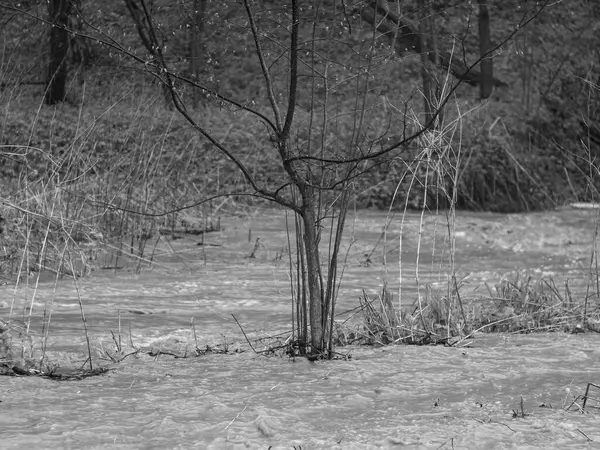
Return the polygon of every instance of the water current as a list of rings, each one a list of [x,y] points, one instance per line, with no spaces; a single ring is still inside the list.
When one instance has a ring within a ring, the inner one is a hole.
[[[477,335],[467,347],[338,347],[352,359],[322,362],[255,355],[248,346],[233,314],[251,337],[274,335],[291,329],[290,281],[288,272],[286,218],[283,212],[263,211],[252,217],[224,217],[221,232],[207,234],[204,246],[197,245],[201,237],[159,242],[153,264],[137,273],[131,263],[118,270],[100,268],[115,265],[106,252],[98,255],[97,270],[84,279],[36,283],[35,274],[19,286],[0,286],[0,318],[31,329],[33,347],[39,349],[44,308],[52,311],[47,357],[62,367],[81,367],[87,360],[79,299],[82,303],[96,365],[111,368],[107,374],[78,381],[63,382],[35,377],[0,377],[0,448],[209,448],[327,448],[350,449],[377,448],[575,448],[600,448],[600,416],[563,410],[591,382],[600,383],[600,336],[592,334],[543,333],[528,335],[506,334]],[[552,212],[515,215],[461,213],[456,217],[455,268],[466,295],[476,295],[517,270],[564,285],[567,280],[575,299],[586,294],[597,212],[566,209]],[[375,295],[384,283],[409,306],[425,288],[444,289],[448,281],[450,245],[445,215],[394,217],[384,236],[385,214],[363,211],[349,218],[344,241],[344,272],[337,311],[355,309],[362,290]],[[159,348],[179,354],[191,351],[198,347],[228,345],[232,352],[187,358],[148,354]],[[116,348],[110,331],[121,337],[125,352],[144,349],[116,364],[103,357],[103,350]],[[323,242],[325,251],[329,236],[324,228]],[[527,414],[514,419],[514,411]]]

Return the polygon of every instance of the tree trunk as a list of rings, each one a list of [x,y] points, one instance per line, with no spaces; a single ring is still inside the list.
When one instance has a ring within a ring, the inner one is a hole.
[[[371,2],[369,5],[359,8],[360,15],[365,22],[375,25],[378,32],[395,39],[394,45],[397,54],[401,56],[407,52],[422,53],[421,39],[419,35],[419,31],[405,19],[393,12],[386,10],[384,15],[386,20],[379,20],[376,15],[382,13],[380,3]],[[439,63],[442,68],[449,70],[452,75],[458,79],[464,82],[474,86],[482,84],[481,73],[471,68],[463,61],[449,52],[443,52],[437,48],[437,53],[429,52],[429,60],[433,63]],[[503,82],[493,77],[492,81],[493,85],[499,87],[508,86]]]
[[[66,85],[68,72],[67,63],[67,58],[69,47],[69,34],[66,29],[72,3],[68,0],[49,0],[48,5],[49,20],[53,24],[50,33],[50,54],[47,77],[47,87],[45,95],[45,104],[52,105],[62,102],[66,99]]]
[[[68,29],[76,31],[70,37],[69,41],[71,62],[76,66],[82,66],[90,63],[92,56],[92,51],[89,45],[89,40],[79,35],[83,32],[84,24],[82,16],[83,0],[70,0],[71,8],[69,19],[69,24]]]
[[[192,16],[194,20],[191,26],[189,47],[190,45],[190,54],[189,69],[190,75],[193,79],[198,80],[202,69],[201,59],[204,52],[202,42],[204,31],[204,26],[207,0],[193,0],[193,11]],[[200,99],[200,92],[196,89],[193,95],[193,104],[195,108],[198,104]]]
[[[488,7],[488,2],[492,0],[478,0],[479,10],[478,22],[479,30],[480,51],[481,65],[480,97],[483,99],[489,98],[492,92],[494,84],[493,71],[493,61],[492,56],[487,54],[491,49],[490,26]]]
[[[125,3],[136,26],[141,41],[151,57],[158,77],[162,82],[161,84],[165,101],[165,105],[168,109],[172,109],[173,105],[172,98],[172,92],[166,81],[161,75],[161,65],[158,61],[160,60],[160,49],[165,43],[160,41],[157,35],[156,30],[151,22],[152,18],[151,14],[152,4],[148,5],[145,0],[124,0]]]
[[[437,76],[432,78],[435,84],[435,97],[436,101],[435,106],[438,115],[437,117],[440,128],[444,121],[445,108],[442,101],[444,86],[444,74],[439,74],[439,69],[441,66],[435,17],[436,17],[432,2],[430,2],[427,7],[429,20],[428,20],[431,37],[429,44],[430,54],[429,60],[434,66],[434,70],[438,71]]]
[[[309,303],[311,345],[311,354],[315,356],[323,353],[325,349],[325,339],[323,321],[324,308],[322,287],[320,273],[319,250],[319,239],[318,226],[316,214],[316,194],[314,188],[308,185],[302,185],[301,190],[303,203],[302,210],[302,214],[304,229],[303,241],[306,259]]]
[[[430,50],[425,36],[431,31],[430,23],[426,16],[428,12],[424,0],[419,0],[419,9],[424,13],[420,24],[419,37],[421,49],[421,58],[422,66],[421,70],[424,102],[424,112],[425,114],[423,126],[427,126],[431,121],[435,115],[436,109],[434,105],[437,103],[436,100],[435,89],[433,88],[435,81],[430,70],[429,52]],[[436,128],[435,125],[431,128]]]

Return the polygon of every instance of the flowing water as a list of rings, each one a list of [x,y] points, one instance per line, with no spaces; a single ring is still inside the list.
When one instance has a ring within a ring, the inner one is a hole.
[[[205,246],[198,246],[199,237],[159,242],[154,263],[137,274],[131,266],[116,270],[98,270],[83,280],[35,284],[35,276],[17,289],[11,285],[0,288],[0,318],[25,326],[29,314],[33,344],[39,349],[44,308],[52,310],[47,356],[63,368],[83,366],[87,353],[79,300],[83,306],[95,364],[112,368],[107,374],[78,381],[58,381],[33,377],[0,377],[0,448],[340,448],[600,448],[600,415],[564,411],[576,395],[582,394],[588,382],[600,383],[600,338],[593,334],[477,335],[467,348],[397,346],[338,348],[352,359],[310,363],[306,360],[259,356],[250,350],[232,313],[250,337],[268,336],[291,329],[286,222],[284,213],[269,211],[255,216],[222,220],[223,231],[206,235]],[[586,292],[597,215],[594,211],[562,210],[525,215],[459,214],[456,221],[456,268],[466,295],[483,294],[509,272],[525,268],[535,276],[551,277],[560,288],[567,279],[574,298],[581,298]],[[349,219],[343,247],[345,264],[337,311],[354,309],[363,289],[374,295],[384,282],[408,306],[428,288],[443,290],[447,283],[449,247],[446,219],[416,214],[394,218],[383,236],[384,214],[362,211]],[[229,346],[230,353],[178,358],[164,354],[154,356],[158,350],[179,354],[190,353],[196,348]],[[141,351],[115,364],[101,355],[116,348],[111,329],[127,354],[140,347]],[[116,265],[106,254],[99,254],[97,265]],[[513,418],[513,409],[521,413],[521,398],[526,417]]]

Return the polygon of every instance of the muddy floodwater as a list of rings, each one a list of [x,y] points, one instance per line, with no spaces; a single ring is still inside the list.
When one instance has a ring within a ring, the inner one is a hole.
[[[35,274],[20,287],[0,286],[0,318],[23,326],[29,316],[34,348],[39,346],[44,308],[52,310],[48,358],[63,367],[81,367],[86,359],[86,342],[78,299],[82,299],[95,365],[111,368],[106,374],[77,381],[57,381],[33,377],[0,377],[0,449],[43,448],[145,448],[258,449],[276,448],[329,449],[401,448],[452,449],[600,448],[600,415],[591,408],[588,415],[564,410],[589,382],[600,383],[600,336],[592,333],[478,334],[468,347],[338,347],[352,359],[320,362],[260,356],[251,351],[232,314],[252,339],[291,331],[290,286],[284,212],[262,211],[253,216],[221,218],[222,231],[208,234],[202,247],[199,235],[158,242],[153,265],[138,272],[130,261],[120,269],[101,269],[116,264],[107,251],[98,253],[97,270],[84,279],[36,283]],[[585,297],[598,212],[566,209],[544,213],[513,215],[459,213],[456,222],[456,268],[465,295],[487,295],[487,289],[516,270],[553,280],[563,290],[567,281],[574,299]],[[343,313],[357,306],[360,293],[376,294],[384,281],[406,307],[427,290],[443,289],[447,285],[449,245],[446,217],[414,214],[394,217],[384,237],[385,214],[361,211],[349,219],[344,241],[344,273],[337,310]],[[229,347],[230,353],[184,358],[156,354],[158,350],[180,354],[191,353],[195,347]],[[119,320],[123,353],[142,350],[116,364],[102,356],[105,350],[115,353],[111,329],[118,338]],[[513,419],[513,410],[527,414]]]

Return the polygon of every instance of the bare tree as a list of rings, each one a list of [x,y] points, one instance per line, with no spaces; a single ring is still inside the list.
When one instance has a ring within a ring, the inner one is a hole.
[[[159,73],[171,93],[174,106],[193,127],[236,165],[256,195],[289,208],[296,214],[297,268],[295,295],[296,333],[299,352],[312,357],[331,357],[332,351],[333,319],[339,279],[338,269],[344,226],[354,180],[371,167],[373,158],[390,156],[402,143],[382,151],[375,151],[376,145],[388,130],[373,127],[380,124],[379,112],[371,81],[376,65],[377,54],[374,42],[361,46],[349,63],[341,64],[334,43],[343,27],[331,27],[332,23],[349,25],[345,13],[332,5],[300,10],[300,0],[293,0],[288,4],[258,8],[255,2],[243,0],[245,16],[233,24],[237,29],[246,29],[260,67],[269,112],[258,110],[215,92],[199,81],[184,77],[170,66],[157,45],[154,73]],[[271,186],[255,178],[242,158],[221,142],[190,113],[179,88],[181,82],[196,87],[222,103],[254,115],[259,123],[267,129],[287,180],[279,186]],[[355,95],[348,103],[349,113],[342,113],[333,98],[336,91],[347,85],[355,86]],[[142,0],[138,0],[144,13],[144,22],[152,35],[153,20]],[[306,42],[299,41],[301,27],[321,36]],[[326,262],[320,246],[325,225],[329,233]],[[300,102],[308,102],[305,109],[299,109]],[[346,129],[341,133],[342,120]]]

